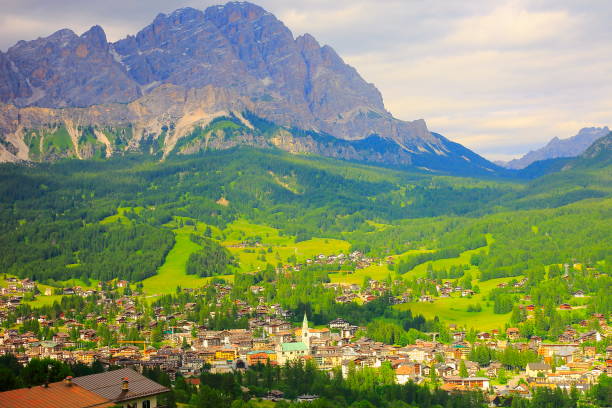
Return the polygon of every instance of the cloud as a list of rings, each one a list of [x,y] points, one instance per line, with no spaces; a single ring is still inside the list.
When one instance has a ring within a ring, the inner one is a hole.
[[[573,0],[353,0],[304,0],[300,2],[281,0],[259,0],[258,4],[275,14],[297,35],[309,32],[323,44],[329,44],[369,82],[374,83],[382,92],[387,108],[400,119],[411,120],[424,117],[430,128],[490,158],[514,156],[543,145],[554,136],[569,137],[585,126],[612,124],[612,82],[609,78],[612,71],[612,3],[608,0],[577,2]],[[159,12],[168,13],[178,8],[188,6],[201,9],[223,1],[205,0],[108,0],[104,2],[84,2],[80,0],[4,0],[0,24],[0,49],[6,49],[20,39],[33,39],[66,27],[80,34],[94,24],[102,25],[111,41],[133,34],[152,21]]]
[[[564,36],[563,34],[573,29],[575,17],[570,16],[566,10],[529,11],[521,1],[513,0],[501,5],[488,14],[472,16],[460,20],[455,23],[455,29],[445,40],[451,45],[468,45],[498,49],[502,47],[513,46],[526,46]]]

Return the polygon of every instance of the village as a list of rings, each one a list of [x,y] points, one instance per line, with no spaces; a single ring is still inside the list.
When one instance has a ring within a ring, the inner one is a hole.
[[[0,302],[0,319],[4,329],[0,333],[0,354],[14,354],[23,365],[34,358],[52,358],[68,363],[92,364],[96,361],[106,366],[128,367],[141,371],[145,368],[159,368],[174,378],[179,374],[196,385],[203,366],[215,373],[231,372],[260,364],[284,365],[295,360],[313,360],[319,369],[329,371],[339,366],[345,376],[350,369],[388,365],[394,369],[397,384],[434,382],[447,391],[478,389],[488,394],[492,401],[497,397],[513,394],[528,396],[534,387],[588,390],[604,372],[612,376],[612,346],[598,351],[597,345],[608,337],[611,331],[605,316],[596,314],[582,324],[584,331],[569,326],[556,342],[545,342],[539,337],[522,338],[518,329],[510,327],[504,333],[494,329],[488,332],[479,332],[472,343],[466,339],[467,331],[456,325],[449,325],[452,341],[448,344],[436,340],[436,333],[429,333],[430,339],[418,339],[412,344],[401,346],[377,342],[366,337],[366,327],[359,327],[340,317],[316,328],[311,327],[305,314],[300,326],[293,323],[292,318],[300,318],[277,304],[266,304],[260,296],[256,305],[239,299],[231,300],[238,316],[248,321],[248,327],[213,330],[188,319],[188,315],[197,306],[195,302],[171,305],[171,309],[159,307],[144,308],[139,300],[137,291],[127,295],[128,282],[119,280],[97,290],[74,287],[60,289],[63,295],[82,298],[95,303],[97,312],[86,313],[74,309],[61,310],[54,316],[18,313],[23,299],[32,297],[37,285],[31,280],[8,277]],[[537,356],[537,360],[520,367],[493,361],[483,364],[470,360],[472,350],[483,347],[501,354],[508,349]],[[359,297],[366,302],[386,292],[384,282],[371,281],[368,286],[326,284],[327,288],[338,291],[337,301],[342,302]],[[209,289],[214,290],[218,305],[226,302],[233,287],[229,284],[214,283]],[[139,340],[130,339],[126,333],[135,329],[142,335]],[[264,287],[250,286],[253,295],[260,295]],[[118,337],[100,336],[102,327]],[[26,328],[37,327],[39,335]],[[50,333],[50,338],[42,338],[41,333]],[[595,323],[600,330],[588,330]],[[269,398],[283,398],[271,394]]]

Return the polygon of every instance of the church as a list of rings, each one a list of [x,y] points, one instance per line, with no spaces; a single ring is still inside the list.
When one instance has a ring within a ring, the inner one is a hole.
[[[304,314],[304,317],[301,330],[301,341],[297,342],[280,343],[277,347],[277,357],[279,365],[284,365],[286,362],[297,359],[303,358],[310,355],[310,331],[306,314]]]

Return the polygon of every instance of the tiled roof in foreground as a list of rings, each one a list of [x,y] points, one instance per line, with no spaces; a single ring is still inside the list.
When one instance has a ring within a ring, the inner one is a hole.
[[[74,378],[73,382],[78,385],[102,397],[116,402],[160,394],[171,390],[145,377],[133,370],[127,368],[107,372]],[[122,391],[123,378],[128,378],[128,391]]]
[[[29,388],[23,388],[0,393],[0,407],[7,408],[97,408],[113,407],[115,404],[107,399],[75,384],[69,384],[62,382],[49,383],[48,387],[40,386],[36,386]]]

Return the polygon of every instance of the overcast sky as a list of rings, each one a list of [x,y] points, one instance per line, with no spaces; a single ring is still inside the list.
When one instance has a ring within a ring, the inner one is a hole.
[[[507,159],[541,146],[554,136],[564,138],[574,135],[581,127],[612,125],[612,0],[425,0],[259,0],[255,2],[273,13],[291,29],[295,36],[308,32],[324,44],[330,45],[369,82],[373,83],[382,91],[387,109],[402,120],[425,119],[429,128],[463,144],[490,159]],[[46,36],[62,28],[69,28],[80,34],[96,23],[101,25],[112,42],[135,32],[151,22],[159,12],[167,13],[181,7],[189,6],[202,9],[224,1],[164,0],[106,0],[98,2],[77,0],[0,0],[0,49],[5,50],[19,40]]]

